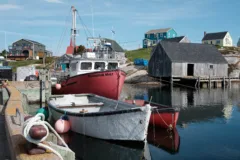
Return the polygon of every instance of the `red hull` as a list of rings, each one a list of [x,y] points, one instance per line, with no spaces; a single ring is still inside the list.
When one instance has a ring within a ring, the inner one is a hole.
[[[163,128],[175,128],[178,120],[179,114],[179,110],[171,107],[162,106],[158,104],[154,104],[153,103],[149,104],[153,107],[156,107],[156,109],[154,109],[151,115],[149,124],[152,125],[157,126]],[[143,100],[125,100],[125,102],[138,105],[139,106],[143,106],[149,103]]]
[[[103,71],[84,74],[71,77],[61,83],[61,87],[62,86],[60,90],[58,90],[54,87],[52,87],[52,94],[75,94],[90,93],[102,96],[113,99],[118,100],[119,96],[120,96],[121,92],[124,82],[126,76],[125,72],[124,72],[120,70],[112,70],[110,71]]]

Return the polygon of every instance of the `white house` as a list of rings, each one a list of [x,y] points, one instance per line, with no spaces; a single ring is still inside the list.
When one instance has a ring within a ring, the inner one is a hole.
[[[204,36],[202,40],[202,43],[205,44],[211,44],[216,45],[229,47],[233,46],[233,41],[231,36],[229,32],[226,31],[224,32],[208,33],[204,32]]]

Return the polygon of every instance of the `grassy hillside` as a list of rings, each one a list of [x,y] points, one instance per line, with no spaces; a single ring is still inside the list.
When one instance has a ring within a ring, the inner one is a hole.
[[[150,58],[150,56],[152,48],[143,48],[141,49],[128,51],[127,50],[126,55],[128,59],[128,61],[134,61],[135,58],[141,58],[149,60]]]
[[[18,67],[27,66],[35,64],[39,64],[41,65],[43,64],[43,60],[27,60],[23,61],[9,62],[9,64],[7,65],[12,66],[13,70],[13,72],[16,72],[16,68]],[[55,59],[54,57],[47,57],[46,60],[46,65],[53,63]],[[36,67],[39,68],[43,68],[40,66]]]

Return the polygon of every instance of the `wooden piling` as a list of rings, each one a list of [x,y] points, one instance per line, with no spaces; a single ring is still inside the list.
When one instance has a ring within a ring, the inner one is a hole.
[[[223,87],[224,89],[226,84],[225,83],[225,77],[223,77]]]
[[[209,86],[208,84],[209,88],[211,88],[211,78],[209,74]]]
[[[200,77],[198,77],[198,89],[200,89]]]

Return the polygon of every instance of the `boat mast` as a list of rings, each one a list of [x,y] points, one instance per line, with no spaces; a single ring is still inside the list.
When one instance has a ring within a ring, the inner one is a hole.
[[[75,53],[76,43],[76,37],[77,33],[76,24],[76,13],[77,11],[73,5],[72,7],[72,26],[71,33],[72,31],[71,35],[72,45],[74,49],[74,53]]]

